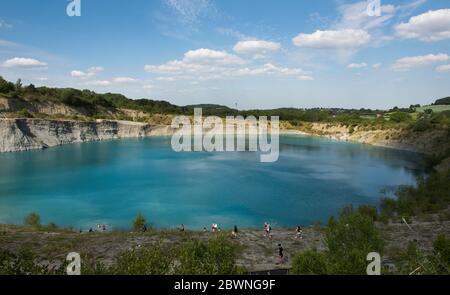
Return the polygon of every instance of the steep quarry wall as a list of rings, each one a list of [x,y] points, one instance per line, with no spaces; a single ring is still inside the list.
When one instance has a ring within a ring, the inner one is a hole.
[[[142,123],[129,122],[123,121],[111,121],[99,120],[95,122],[62,121],[58,120],[29,119],[0,119],[0,152],[12,152],[46,148],[65,144],[89,141],[107,140],[125,138],[137,138],[155,135],[170,135],[171,131],[170,126],[154,126]]]

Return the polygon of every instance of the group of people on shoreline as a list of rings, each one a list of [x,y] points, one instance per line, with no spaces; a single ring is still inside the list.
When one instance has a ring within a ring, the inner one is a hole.
[[[98,232],[106,232],[107,230],[107,225],[105,224],[97,224],[96,228],[97,228],[95,231],[93,227],[90,227],[88,231],[89,233]],[[83,233],[83,230],[80,228],[79,232],[82,233]]]
[[[265,222],[264,225],[264,237],[268,237],[271,241],[273,237],[271,223]],[[281,265],[284,261],[284,248],[280,242],[278,245],[278,252],[279,262]],[[303,239],[303,230],[301,226],[297,226],[295,232],[295,239]],[[221,227],[216,223],[211,224],[211,232],[216,233],[221,232]],[[108,227],[104,224],[97,224],[97,228],[96,232],[106,232]],[[238,238],[238,228],[235,224],[231,233],[233,238]],[[181,223],[181,226],[177,229],[181,232],[185,232],[185,225]],[[147,227],[145,224],[142,229],[142,233],[147,231]],[[94,229],[91,227],[88,232],[90,233],[94,232]],[[203,233],[208,231],[206,227],[203,227]],[[80,228],[80,233],[84,232]]]

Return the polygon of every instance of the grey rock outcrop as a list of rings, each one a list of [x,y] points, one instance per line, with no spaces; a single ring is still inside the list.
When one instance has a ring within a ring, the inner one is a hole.
[[[148,124],[124,121],[114,121],[98,120],[94,122],[65,121],[55,120],[33,119],[0,119],[0,152],[8,152],[23,151],[35,149],[41,149],[66,144],[90,141],[108,140],[124,138],[137,138],[155,135],[171,135],[171,130],[169,126],[154,126]]]

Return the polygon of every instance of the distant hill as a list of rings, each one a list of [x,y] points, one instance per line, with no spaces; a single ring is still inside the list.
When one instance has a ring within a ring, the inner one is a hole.
[[[215,115],[220,116],[235,115],[239,113],[239,111],[235,109],[230,108],[226,106],[213,104],[199,104],[195,105],[189,105],[184,107],[192,111],[191,113],[192,113],[194,108],[202,108],[202,111],[203,115]]]
[[[450,97],[447,97],[443,98],[436,100],[437,101],[433,104],[435,105],[450,105]]]

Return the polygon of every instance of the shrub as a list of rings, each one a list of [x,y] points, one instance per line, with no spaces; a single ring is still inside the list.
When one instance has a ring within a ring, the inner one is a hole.
[[[25,217],[24,221],[25,225],[38,228],[41,227],[41,220],[40,216],[36,213],[30,213],[29,215]]]
[[[422,177],[418,179],[417,187],[408,186],[406,187],[401,187],[398,193],[398,198],[397,202],[398,210],[401,215],[410,215],[408,216],[418,215],[424,213],[432,213],[447,208],[447,205],[450,200],[450,170],[446,173],[435,173],[426,178]]]
[[[425,255],[418,249],[416,243],[410,242],[406,250],[400,257],[399,268],[399,272],[402,274],[424,274],[425,271],[424,266],[430,263],[426,259]]]
[[[54,223],[52,222],[50,223],[46,226],[46,229],[49,231],[54,231],[58,230],[58,226]]]
[[[2,250],[0,250],[0,275],[35,275],[48,274],[47,270],[45,266],[41,266],[36,263],[36,256],[32,252],[28,250],[22,249],[17,254]]]
[[[165,251],[159,246],[152,245],[151,247],[143,249],[135,249],[122,253],[118,258],[114,266],[110,270],[111,274],[128,275],[164,275],[169,273],[172,262],[171,251]]]
[[[317,249],[308,250],[295,256],[292,263],[292,267],[291,274],[298,275],[323,275],[327,274],[327,259],[326,254],[317,252]]]
[[[205,243],[197,240],[190,241],[184,244],[181,249],[179,255],[179,264],[176,269],[176,274],[183,275],[226,275],[237,274],[241,271],[235,264],[235,258],[237,250],[235,246],[228,240],[222,237],[218,237],[212,239]]]
[[[145,217],[141,214],[138,214],[135,218],[133,222],[133,230],[137,232],[142,231],[147,222]]]
[[[360,214],[370,217],[372,220],[377,221],[378,219],[378,211],[376,207],[375,206],[367,205],[361,205],[363,206],[359,206],[357,210]]]
[[[326,230],[326,236],[325,240],[328,248],[329,270],[331,274],[365,274],[367,265],[366,257],[369,252],[377,252],[382,254],[383,246],[383,241],[378,231],[375,227],[373,218],[359,212],[352,210],[348,210],[341,213],[338,220],[332,217],[329,221]]]
[[[27,109],[23,109],[19,111],[16,114],[17,117],[20,118],[33,118],[33,116]]]
[[[435,259],[437,265],[436,268],[439,274],[450,274],[450,239],[449,239],[443,234],[441,234],[434,240],[433,245],[433,255]]]
[[[413,131],[418,132],[423,132],[428,130],[432,128],[432,125],[429,120],[425,118],[420,118],[422,119],[418,119],[417,121],[413,123],[411,127]]]
[[[390,120],[396,123],[406,122],[411,120],[412,119],[410,115],[408,113],[400,112],[395,112],[390,115]]]

